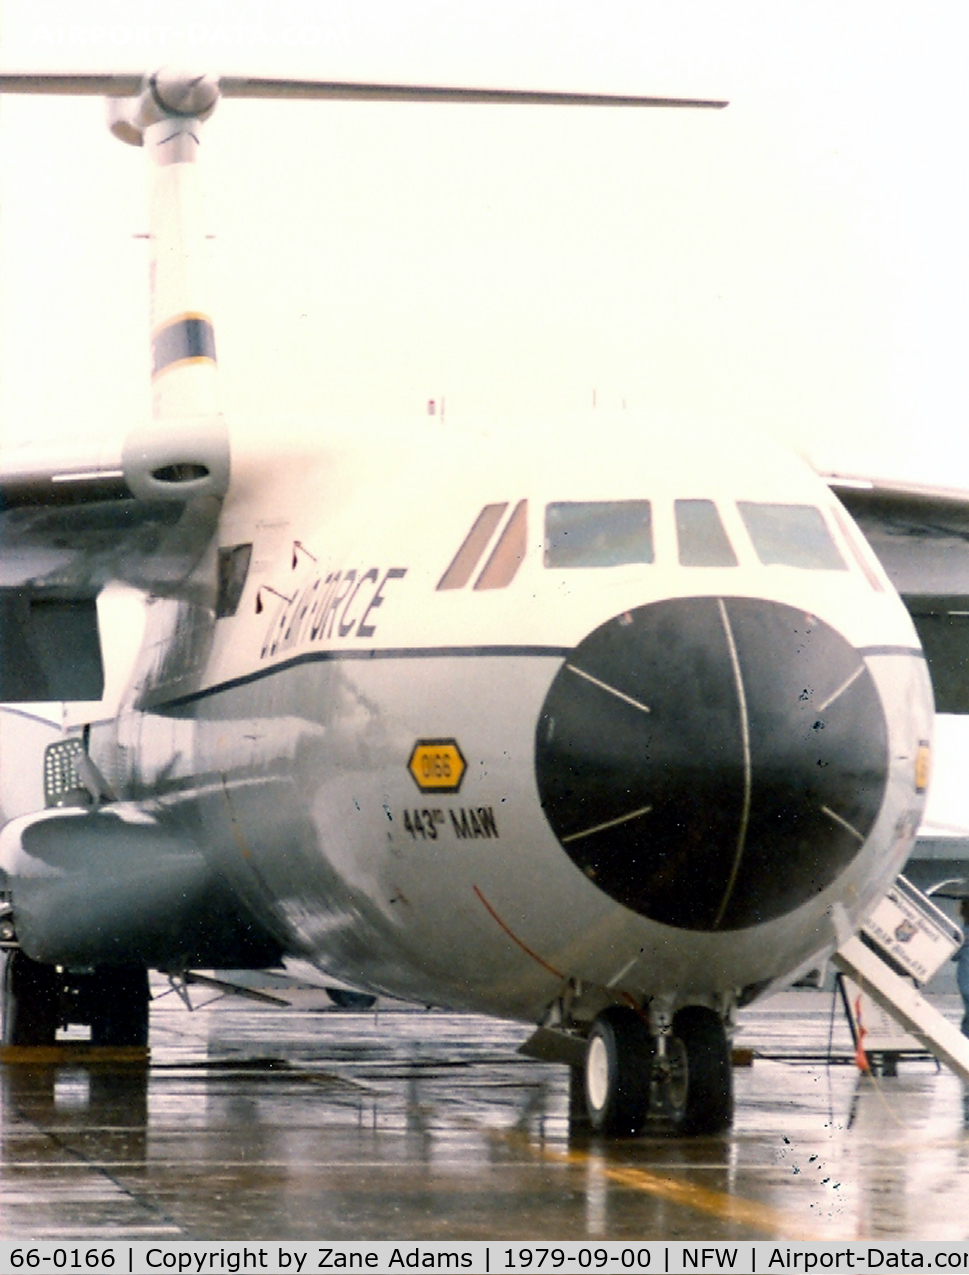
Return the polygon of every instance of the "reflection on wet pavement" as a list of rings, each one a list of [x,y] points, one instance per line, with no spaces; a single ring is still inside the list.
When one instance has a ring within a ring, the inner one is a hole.
[[[862,1078],[852,1065],[825,1065],[824,1054],[851,1055],[847,1033],[827,994],[791,993],[744,1011],[736,1044],[758,1050],[754,1065],[736,1070],[737,1120],[729,1137],[677,1140],[657,1135],[605,1144],[570,1126],[568,1070],[528,1060],[515,1052],[529,1029],[465,1016],[402,1010],[362,1013],[302,1007],[283,1010],[224,1000],[189,1012],[172,996],[157,1001],[153,1010],[151,1066],[2,1066],[0,1073],[0,1235],[219,1239],[462,1238],[966,1238],[969,1234],[969,1110],[961,1083],[929,1061],[902,1061],[897,1078]]]

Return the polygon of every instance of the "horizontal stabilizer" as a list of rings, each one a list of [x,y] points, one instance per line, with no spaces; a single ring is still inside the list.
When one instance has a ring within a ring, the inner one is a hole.
[[[226,98],[261,99],[400,101],[533,105],[580,106],[721,108],[727,105],[726,101],[691,98],[424,85],[417,85],[257,77],[224,76],[218,80],[219,94]],[[1,73],[0,93],[122,97],[134,97],[153,84],[158,77],[129,73]]]
[[[392,102],[404,101],[527,105],[642,107],[696,107],[717,109],[726,106],[727,102],[692,98],[676,98],[649,96],[464,87],[241,77],[221,77],[219,83],[220,93],[224,98],[326,100],[362,100]]]
[[[0,92],[9,93],[72,96],[132,96],[141,91],[145,76],[140,73],[1,73],[0,78]]]

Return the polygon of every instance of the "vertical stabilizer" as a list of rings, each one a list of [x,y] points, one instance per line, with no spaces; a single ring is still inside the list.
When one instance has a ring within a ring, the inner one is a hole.
[[[205,274],[205,237],[202,224],[198,173],[199,121],[195,119],[165,119],[146,128],[143,141],[149,158],[151,259],[150,264],[152,391],[153,416],[157,420],[195,416],[211,416],[217,412],[215,334],[209,311]]]
[[[166,71],[150,77],[138,97],[108,100],[110,130],[123,141],[145,148],[149,174],[152,426],[135,431],[126,442],[124,456],[125,477],[136,492],[146,497],[183,498],[195,487],[208,493],[223,493],[228,483],[229,457],[227,434],[219,413],[214,325],[208,307],[205,250],[197,160],[203,121],[212,113],[220,95],[216,80]]]
[[[0,93],[107,95],[110,129],[121,141],[147,149],[151,183],[152,423],[129,434],[123,450],[124,479],[131,491],[147,499],[187,500],[197,495],[224,496],[229,482],[229,442],[217,405],[215,338],[203,279],[205,240],[201,222],[196,163],[202,125],[221,98],[447,103],[610,108],[670,107],[722,109],[723,100],[435,85],[397,84],[235,76],[214,77],[163,70],[145,78],[136,73],[0,73]]]

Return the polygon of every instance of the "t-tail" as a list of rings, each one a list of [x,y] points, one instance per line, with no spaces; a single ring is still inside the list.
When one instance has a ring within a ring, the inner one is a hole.
[[[719,106],[723,103],[651,98],[628,98],[600,95],[298,81],[222,78],[163,70],[147,77],[138,93],[130,97],[108,97],[109,122],[113,134],[127,143],[146,148],[150,185],[152,414],[156,424],[212,419],[218,412],[216,347],[205,282],[205,240],[201,214],[197,161],[203,123],[212,113],[221,97],[356,97],[374,100],[474,101],[537,104]]]
[[[108,99],[109,126],[116,138],[145,149],[149,181],[151,425],[133,432],[125,446],[125,470],[139,475],[143,495],[164,495],[196,487],[222,495],[229,481],[229,447],[227,431],[219,411],[215,333],[209,307],[205,255],[206,247],[197,163],[203,123],[216,107],[219,95],[218,82],[207,76],[160,72],[148,78],[137,96]]]
[[[152,420],[129,433],[123,452],[124,480],[134,495],[149,499],[190,500],[197,495],[223,496],[229,484],[229,436],[219,411],[215,336],[205,285],[205,238],[201,216],[197,161],[203,122],[212,114],[220,98],[346,100],[636,108],[645,107],[722,107],[727,103],[705,99],[527,90],[202,75],[163,70],[149,76],[129,73],[0,73],[0,93],[106,96],[111,132],[125,142],[146,149],[150,180]]]

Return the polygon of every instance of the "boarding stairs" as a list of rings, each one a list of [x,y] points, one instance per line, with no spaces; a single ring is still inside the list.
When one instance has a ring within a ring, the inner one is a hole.
[[[964,1080],[969,1080],[969,1039],[924,998],[918,989],[932,978],[961,946],[962,931],[949,917],[905,878],[900,876],[885,896],[867,915],[859,932],[842,942],[832,957],[832,965],[903,1029],[912,1042],[938,1058]],[[875,1045],[845,1000],[860,1059]]]

